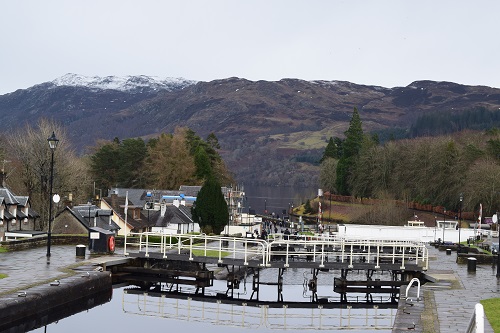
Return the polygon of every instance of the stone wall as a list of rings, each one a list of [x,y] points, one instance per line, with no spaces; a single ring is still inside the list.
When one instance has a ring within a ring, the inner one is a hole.
[[[47,236],[37,236],[37,237],[6,241],[0,242],[0,246],[7,249],[9,251],[14,251],[27,249],[45,246],[47,245]],[[82,244],[87,245],[88,241],[88,235],[51,235],[51,245],[73,245]]]

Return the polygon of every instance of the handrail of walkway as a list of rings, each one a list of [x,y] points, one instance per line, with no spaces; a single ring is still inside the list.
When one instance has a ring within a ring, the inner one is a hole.
[[[469,324],[467,328],[466,333],[473,333],[471,332],[480,333],[484,333],[484,309],[482,304],[478,303],[477,303],[474,308],[474,312],[469,322]]]
[[[320,268],[324,267],[326,262],[331,262],[335,261],[348,264],[349,269],[353,267],[354,263],[362,262],[375,265],[375,268],[380,268],[381,263],[400,264],[400,269],[405,269],[407,264],[421,265],[423,270],[428,270],[428,251],[425,245],[419,242],[401,241],[360,240],[347,240],[342,238],[318,235],[319,236],[297,236],[274,234],[267,240],[248,238],[221,236],[210,236],[203,234],[166,234],[146,232],[136,234],[138,241],[125,243],[126,247],[135,246],[148,257],[151,252],[160,253],[164,259],[170,254],[189,254],[189,261],[194,259],[194,251],[201,251],[205,257],[209,251],[214,251],[219,254],[218,262],[223,263],[223,254],[230,253],[226,258],[243,259],[244,265],[248,265],[248,259],[260,260],[260,266],[268,267],[275,257],[285,261],[284,266],[288,267],[295,258],[307,258],[308,261],[317,262]]]
[[[406,288],[405,299],[408,299],[408,294],[410,289],[415,281],[417,284],[417,296],[416,300],[419,301],[420,299],[420,280],[417,278],[413,278],[409,283]]]
[[[354,262],[358,262],[375,263],[375,267],[379,268],[382,261],[394,264],[400,261],[403,270],[409,262],[423,265],[424,270],[428,270],[428,251],[425,245],[413,244],[409,242],[384,242],[369,240],[364,240],[348,241],[343,239],[333,240],[322,240],[316,237],[293,239],[289,238],[287,241],[286,234],[284,238],[277,238],[269,242],[267,247],[268,263],[272,260],[273,256],[281,256],[285,261],[284,267],[289,267],[289,262],[295,257],[309,257],[314,262],[319,262],[319,268],[324,267],[325,263],[334,259],[342,263],[348,263],[348,267],[352,268]]]
[[[127,247],[136,246],[139,252],[143,252],[147,258],[151,252],[161,253],[163,258],[168,258],[168,254],[189,254],[189,260],[194,260],[194,251],[201,251],[205,257],[213,251],[218,253],[218,261],[222,264],[225,253],[230,253],[226,258],[243,259],[244,265],[248,265],[248,260],[253,259],[258,259],[262,261],[260,265],[265,266],[267,242],[261,239],[215,236],[211,236],[204,234],[168,234],[148,232],[142,233],[132,233],[131,236],[138,236],[139,242],[131,241],[126,243]],[[150,241],[151,238],[156,241]]]

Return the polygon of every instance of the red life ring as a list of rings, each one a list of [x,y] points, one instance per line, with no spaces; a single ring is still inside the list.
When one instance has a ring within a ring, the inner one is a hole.
[[[111,236],[108,240],[108,248],[110,252],[114,252],[115,248],[115,240],[114,236]]]

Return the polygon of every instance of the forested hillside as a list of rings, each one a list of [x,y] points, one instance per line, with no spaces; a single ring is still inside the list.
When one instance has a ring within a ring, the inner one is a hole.
[[[451,135],[398,140],[379,144],[371,137],[363,135],[361,149],[352,161],[347,177],[346,194],[367,198],[381,198],[411,201],[443,207],[458,212],[461,204],[469,211],[478,211],[481,202],[485,214],[494,214],[500,206],[500,129],[491,129],[486,131],[467,131],[457,132]],[[337,193],[339,171],[336,158],[331,155],[323,160],[321,167],[321,184],[327,189]],[[463,203],[459,202],[462,195]]]
[[[389,88],[363,85],[340,81],[307,81],[295,79],[285,79],[277,81],[251,81],[239,78],[230,78],[205,82],[177,81],[165,88],[149,87],[146,78],[129,78],[127,82],[141,83],[138,89],[118,89],[108,86],[80,86],[60,81],[41,84],[31,88],[0,96],[0,116],[6,136],[28,123],[33,126],[42,118],[57,122],[67,130],[67,138],[80,156],[85,154],[101,140],[141,138],[146,142],[151,138],[174,133],[176,127],[188,127],[203,138],[214,132],[221,146],[219,153],[238,182],[272,185],[317,186],[318,162],[330,137],[344,138],[354,108],[358,109],[365,133],[376,133],[380,143],[393,139],[448,133],[467,128],[484,129],[485,117],[475,121],[476,113],[466,118],[459,113],[465,111],[484,110],[484,117],[489,111],[494,117],[500,107],[500,90],[492,87],[461,85],[449,82],[417,81],[406,86]],[[478,127],[466,127],[473,124]]]

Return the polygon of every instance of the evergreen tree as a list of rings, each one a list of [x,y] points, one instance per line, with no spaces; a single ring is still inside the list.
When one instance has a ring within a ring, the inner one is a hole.
[[[229,220],[229,214],[227,205],[219,183],[212,177],[207,180],[198,193],[196,201],[191,210],[194,222],[199,224],[202,231],[208,234],[212,233],[219,234],[223,231]]]
[[[355,164],[363,143],[363,136],[362,123],[357,108],[354,108],[353,114],[351,119],[349,128],[345,133],[346,137],[342,146],[342,155],[337,166],[337,173],[336,186],[339,193],[343,195],[350,195],[350,188],[349,179],[351,174],[355,167]]]
[[[314,213],[314,211],[312,207],[309,199],[308,199],[305,204],[304,207],[304,213],[306,214],[310,214]]]
[[[196,169],[196,177],[199,179],[207,179],[211,177],[213,173],[212,168],[209,157],[206,151],[202,146],[198,146],[194,156],[194,160]]]
[[[341,157],[343,140],[337,137],[334,137],[336,138],[330,137],[329,141],[326,147],[320,162],[321,163],[327,159],[327,158],[331,158],[338,159]]]
[[[143,166],[147,153],[146,145],[142,138],[130,138],[122,141],[119,147],[119,162],[118,183],[125,187],[138,188],[144,187],[144,181],[145,179]]]
[[[98,188],[108,189],[118,184],[119,160],[119,143],[115,141],[106,143],[99,147],[96,151],[90,158],[90,166],[91,172]]]

